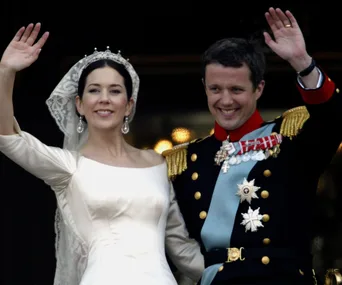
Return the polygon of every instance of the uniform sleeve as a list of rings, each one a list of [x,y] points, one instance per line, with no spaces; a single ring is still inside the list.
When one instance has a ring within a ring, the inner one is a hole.
[[[317,69],[319,73],[319,77],[317,85],[317,87],[313,89],[305,88],[299,77],[297,79],[297,87],[300,93],[305,104],[310,105],[315,105],[322,104],[327,102],[333,97],[335,90],[336,87],[334,82],[330,79],[324,71],[319,68],[317,68]]]
[[[73,173],[76,169],[76,159],[69,151],[54,147],[50,147],[44,144],[32,135],[21,130],[15,119],[14,120],[14,128],[17,134],[9,135],[0,135],[0,151],[6,156],[24,169],[38,178],[41,179],[55,190],[61,189],[65,187],[69,181]]]
[[[339,89],[331,78],[320,68],[321,84],[315,89],[306,89],[299,85],[297,86],[310,116],[304,125],[302,130],[298,136],[297,142],[298,146],[298,157],[306,161],[308,166],[313,173],[320,175],[325,169],[335,154],[342,141],[342,118],[341,114],[342,106],[342,98]]]
[[[204,268],[204,260],[198,242],[190,238],[177,202],[175,196],[175,194],[172,183],[170,183],[171,187],[170,193],[171,197],[171,202],[168,217],[166,228],[166,250],[169,257],[173,263],[181,273],[196,282],[200,279]]]

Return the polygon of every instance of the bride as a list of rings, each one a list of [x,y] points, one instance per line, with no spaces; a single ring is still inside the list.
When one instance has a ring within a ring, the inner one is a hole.
[[[139,86],[139,78],[131,64],[119,54],[112,53],[109,49],[102,52],[97,51],[77,62],[62,79],[47,100],[47,104],[52,115],[65,136],[63,148],[49,147],[30,134],[22,130],[14,117],[12,95],[16,73],[28,67],[35,62],[49,35],[45,32],[37,42],[41,24],[23,26],[17,33],[4,52],[0,64],[0,151],[20,166],[49,185],[56,195],[58,207],[56,214],[56,247],[57,265],[54,285],[101,285],[126,284],[173,285],[177,284],[166,260],[165,251],[179,270],[194,282],[198,281],[204,268],[203,260],[198,243],[189,237],[177,204],[171,182],[168,180],[166,164],[162,157],[151,150],[140,150],[128,144],[123,137],[129,132],[129,124],[132,120],[135,112]]]

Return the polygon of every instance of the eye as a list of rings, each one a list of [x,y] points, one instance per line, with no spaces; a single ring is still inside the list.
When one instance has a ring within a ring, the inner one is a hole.
[[[244,90],[242,88],[236,87],[234,87],[231,89],[233,93],[238,94],[242,93]]]
[[[110,90],[110,93],[115,94],[120,94],[121,92],[121,90],[117,89],[114,89]]]
[[[91,88],[91,90],[90,88],[88,92],[91,93],[96,93],[100,92],[100,90],[96,88]]]
[[[211,92],[216,94],[220,92],[220,89],[216,86],[211,86],[213,87],[209,87],[209,89]]]

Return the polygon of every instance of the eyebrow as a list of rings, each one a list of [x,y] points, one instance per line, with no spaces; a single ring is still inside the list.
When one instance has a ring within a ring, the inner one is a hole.
[[[87,87],[92,86],[100,87],[101,85],[97,83],[92,83],[88,85],[89,86]],[[121,88],[123,87],[119,84],[112,84],[108,87],[121,87]]]

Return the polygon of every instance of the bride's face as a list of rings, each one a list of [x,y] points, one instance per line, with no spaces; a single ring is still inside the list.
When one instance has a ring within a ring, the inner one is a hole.
[[[124,78],[116,70],[111,67],[106,66],[106,67],[96,69],[89,73],[85,82],[85,86],[82,99],[78,98],[76,102],[78,111],[82,115],[84,116],[87,121],[89,129],[102,129],[100,130],[109,129],[107,130],[121,129],[125,116],[128,116],[132,110],[133,102],[132,100],[128,100],[126,88],[124,82]]]

